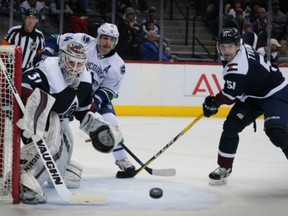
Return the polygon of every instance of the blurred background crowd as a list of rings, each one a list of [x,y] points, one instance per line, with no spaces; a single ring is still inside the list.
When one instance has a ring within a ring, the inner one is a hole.
[[[238,29],[244,41],[254,46],[254,48],[263,52],[267,48],[268,18],[271,17],[272,24],[271,31],[271,56],[275,57],[275,62],[283,64],[288,63],[287,55],[288,31],[288,0],[272,0],[272,9],[271,14],[268,14],[268,0],[223,0],[223,7],[220,11],[220,1],[210,0],[165,0],[164,19],[169,22],[164,22],[164,35],[161,40],[163,44],[163,56],[162,61],[181,61],[181,54],[189,52],[189,55],[199,57],[194,49],[195,43],[203,49],[207,53],[211,60],[216,61],[215,41],[219,30],[219,20],[223,21],[223,26],[232,26]],[[157,51],[159,47],[161,29],[160,18],[159,1],[147,0],[116,0],[116,9],[115,22],[118,27],[120,33],[119,42],[116,49],[120,56],[126,60],[141,60],[150,61],[159,60]],[[69,32],[83,32],[96,37],[97,28],[104,22],[112,22],[112,0],[64,0],[64,24],[62,33]],[[29,8],[35,8],[40,14],[40,19],[37,28],[42,31],[46,38],[50,35],[59,33],[59,19],[61,0],[14,0],[13,8],[14,12],[14,25],[21,23],[22,19],[22,14]],[[10,0],[0,0],[0,16],[1,22],[0,41],[9,28],[8,20],[10,9]],[[180,40],[172,35],[180,34],[184,35],[185,31],[180,29],[175,31],[172,26],[176,28],[181,19],[184,23],[186,18],[186,25],[181,25],[183,29],[189,27],[188,42],[182,36]],[[204,40],[199,29],[201,24],[205,30],[205,35],[209,35],[211,40]],[[172,18],[171,10],[179,11],[184,15],[180,18]],[[192,49],[178,49],[178,43],[184,46],[193,46]],[[185,4],[185,8],[180,8],[180,4]],[[191,33],[194,28],[195,32]]]

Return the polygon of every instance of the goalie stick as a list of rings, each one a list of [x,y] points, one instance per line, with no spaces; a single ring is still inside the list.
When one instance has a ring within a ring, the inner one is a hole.
[[[71,193],[68,189],[64,181],[50,152],[44,139],[40,137],[35,134],[31,137],[39,154],[41,159],[45,166],[45,168],[58,194],[62,200],[70,204],[103,204],[107,202],[106,195],[102,194],[78,193]],[[22,112],[25,113],[25,107],[12,80],[8,74],[7,70],[1,58],[0,59],[0,68],[3,72],[7,82]],[[47,102],[47,96],[43,91],[41,95],[41,100],[43,100],[43,103]]]
[[[144,164],[138,169],[133,172],[131,172],[130,177],[134,177],[135,176],[144,169],[152,162],[157,158],[166,150],[175,142],[184,134],[197,122],[203,117],[203,114],[201,114],[195,119],[185,128],[175,137],[166,145],[158,152],[153,156]],[[119,178],[127,178],[126,176],[127,174],[123,171],[118,171],[117,176]]]

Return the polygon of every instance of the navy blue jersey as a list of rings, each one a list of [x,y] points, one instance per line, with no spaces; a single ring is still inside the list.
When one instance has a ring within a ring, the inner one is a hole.
[[[36,67],[32,69],[26,71],[22,76],[22,88],[24,92],[21,97],[25,97],[25,90],[32,90],[38,88],[44,91],[55,98],[56,100],[51,110],[59,114],[60,121],[66,118],[71,115],[75,111],[87,111],[91,108],[92,100],[92,78],[90,73],[85,69],[81,77],[81,81],[78,87],[73,89],[67,84],[66,80],[63,75],[58,63],[59,59],[58,57],[48,57],[43,61]],[[21,98],[25,101],[28,98]]]
[[[261,55],[251,48],[251,46],[245,45],[241,45],[240,49],[232,61],[224,63],[223,76],[225,83],[221,93],[231,101],[239,100],[244,101],[248,98],[256,98],[261,99],[266,98],[270,96],[284,88],[287,84],[283,75],[279,70],[279,69],[271,65],[271,63]]]

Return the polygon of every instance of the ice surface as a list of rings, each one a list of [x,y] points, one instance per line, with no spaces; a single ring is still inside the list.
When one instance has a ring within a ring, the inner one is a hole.
[[[132,179],[116,179],[115,175],[119,168],[114,163],[113,154],[102,154],[93,149],[92,145],[84,141],[89,137],[79,130],[77,121],[71,123],[75,141],[73,159],[84,166],[83,179],[80,188],[71,192],[98,193],[105,193],[108,197],[108,203],[104,205],[72,205],[64,204],[53,188],[47,186],[43,189],[48,197],[48,203],[41,205],[24,205],[0,204],[0,215],[23,216],[106,216],[122,215],[129,216],[147,216],[151,215],[162,216],[188,215],[203,216],[236,216],[240,215],[255,216],[286,216],[288,211],[288,163],[282,152],[270,143],[263,130],[263,119],[257,120],[257,130],[255,134],[252,126],[247,127],[240,136],[240,143],[235,160],[233,171],[226,186],[213,187],[208,185],[208,174],[217,168],[217,156],[218,142],[221,132],[224,119],[210,118],[203,118],[198,122],[153,162],[148,166],[152,168],[175,168],[177,172],[174,177],[164,177],[152,176],[144,170]],[[190,123],[195,118],[137,117],[118,117],[119,124],[125,138],[126,146],[145,163]],[[163,197],[159,199],[152,199],[149,195],[149,190],[154,187],[159,187],[163,189]],[[139,164],[130,157],[131,161],[139,168]]]

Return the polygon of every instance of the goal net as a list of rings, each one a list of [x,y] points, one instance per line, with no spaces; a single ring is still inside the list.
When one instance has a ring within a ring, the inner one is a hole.
[[[19,203],[20,175],[19,166],[20,168],[20,132],[16,124],[20,116],[20,109],[9,86],[5,77],[4,70],[6,70],[0,66],[0,203],[2,202]],[[0,57],[6,68],[7,75],[12,79],[19,94],[20,94],[22,75],[22,55],[21,48],[17,46],[0,46]]]

